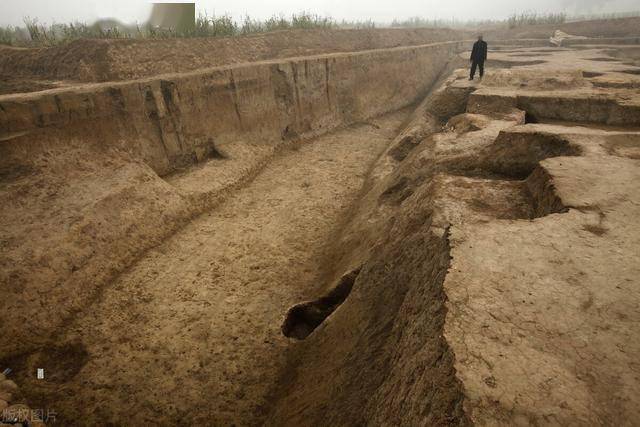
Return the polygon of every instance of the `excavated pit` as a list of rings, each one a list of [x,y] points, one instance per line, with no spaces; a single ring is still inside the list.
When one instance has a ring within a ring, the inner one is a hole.
[[[530,133],[506,131],[499,132],[494,142],[478,150],[478,152],[453,156],[442,160],[440,164],[443,169],[450,173],[475,177],[502,178],[510,180],[526,180],[538,166],[539,162],[547,158],[561,156],[577,156],[581,154],[581,148],[569,141],[566,137],[547,132],[534,132]]]
[[[499,50],[513,57],[544,56],[545,60],[490,61],[484,82],[467,82],[467,69],[450,72],[464,46],[460,41],[275,60],[38,93],[0,96],[2,218],[12,232],[2,239],[2,277],[8,307],[0,316],[0,334],[13,338],[0,352],[0,363],[12,367],[23,399],[33,405],[56,408],[61,422],[89,424],[236,425],[487,425],[526,422],[548,423],[549,407],[537,403],[559,390],[566,400],[553,408],[555,421],[566,424],[578,420],[633,419],[635,408],[613,406],[597,380],[588,384],[598,405],[582,405],[582,381],[576,386],[562,361],[583,368],[571,352],[557,353],[563,334],[605,340],[636,320],[631,310],[598,302],[606,285],[590,289],[588,298],[574,286],[595,277],[571,268],[582,260],[633,252],[633,195],[620,182],[635,181],[639,151],[636,94],[630,86],[606,94],[590,81],[613,73],[637,74],[636,70],[604,69],[616,61],[589,50]],[[631,346],[605,363],[588,366],[589,381],[630,366]],[[596,71],[550,71],[560,55],[573,55]],[[558,317],[557,306],[570,310],[579,305],[583,322]],[[619,399],[635,403],[635,382],[626,382]],[[519,361],[519,353],[535,334],[534,357]],[[534,400],[517,400],[539,385],[537,372],[546,372]],[[608,358],[594,340],[589,361]],[[626,328],[615,348],[638,341]],[[47,383],[33,378],[33,370],[47,365]],[[607,336],[591,323],[594,318],[607,319]],[[607,313],[589,311],[597,307],[615,307],[616,324]],[[534,299],[551,288],[557,293],[546,300]],[[528,373],[520,379],[511,363]]]
[[[525,112],[525,124],[535,123],[539,123],[539,121],[534,115],[529,112]]]
[[[555,192],[552,179],[539,165],[540,161],[549,158],[561,156],[581,156],[581,148],[571,144],[565,137],[548,133],[529,133],[523,134],[501,131],[494,143],[470,157],[457,156],[440,164],[440,169],[445,173],[459,177],[458,181],[450,180],[447,185],[470,189],[471,194],[454,194],[454,197],[469,198],[468,205],[472,210],[501,219],[530,219],[539,218],[550,214],[568,212]]]
[[[329,316],[344,302],[349,295],[357,277],[360,271],[359,268],[343,275],[333,289],[327,294],[316,300],[298,304],[292,307],[288,310],[281,328],[284,336],[301,340],[306,338]]]
[[[561,121],[590,124],[602,124],[616,126],[640,126],[640,105],[636,102],[629,102],[625,100],[626,96],[618,97],[600,93],[592,95],[576,95],[564,93],[562,97],[558,97],[558,93],[554,91],[542,91],[530,90],[515,97],[499,92],[494,93],[493,89],[485,89],[471,95],[472,107],[469,112],[478,113],[493,108],[497,105],[507,109],[516,108],[527,112],[534,120],[529,123],[540,122]],[[502,113],[499,109],[494,114]]]
[[[552,133],[536,133],[522,135],[501,131],[495,143],[480,153],[482,168],[490,172],[516,179],[526,179],[538,166],[539,162],[547,158],[562,156],[577,156],[581,154],[581,149],[573,144],[566,138]]]

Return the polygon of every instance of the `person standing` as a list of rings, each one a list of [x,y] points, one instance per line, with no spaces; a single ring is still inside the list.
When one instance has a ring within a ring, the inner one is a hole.
[[[475,43],[474,43],[470,58],[471,66],[470,76],[469,80],[473,80],[476,72],[476,68],[480,68],[479,69],[480,78],[482,78],[484,73],[484,63],[487,58],[487,43],[483,40],[483,36],[481,34]]]

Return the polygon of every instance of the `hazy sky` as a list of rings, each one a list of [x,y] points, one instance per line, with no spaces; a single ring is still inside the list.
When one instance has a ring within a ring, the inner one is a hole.
[[[640,0],[527,0],[523,1],[505,0],[216,0],[196,1],[196,10],[201,11],[214,12],[219,15],[226,12],[236,17],[248,14],[257,18],[265,18],[276,13],[288,14],[305,10],[339,19],[357,20],[371,19],[377,22],[388,22],[395,18],[405,18],[413,16],[449,19],[453,17],[460,19],[473,19],[504,18],[515,12],[530,10],[541,12],[596,13],[608,13],[640,10]],[[25,16],[36,18],[45,23],[79,21],[90,23],[96,19],[112,17],[127,23],[144,22],[148,16],[151,2],[147,0],[107,0],[103,1],[89,0],[0,0],[0,25],[20,25]]]

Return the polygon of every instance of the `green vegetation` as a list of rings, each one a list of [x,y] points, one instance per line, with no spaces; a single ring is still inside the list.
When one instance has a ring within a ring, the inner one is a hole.
[[[318,29],[335,28],[339,25],[331,18],[304,12],[299,14],[294,14],[289,17],[282,15],[275,15],[265,20],[260,20],[254,19],[247,15],[239,22],[234,21],[230,16],[226,15],[218,17],[210,17],[206,15],[200,15],[196,20],[196,28],[193,34],[176,35],[189,37],[230,36],[243,35],[268,32],[272,31],[296,29]]]
[[[524,12],[510,16],[507,21],[509,28],[513,28],[525,25],[557,24],[565,23],[567,19],[567,15],[564,13],[557,13],[539,14],[535,12]]]
[[[16,32],[13,27],[0,27],[0,44],[11,45],[16,38]]]
[[[57,24],[46,25],[39,23],[37,19],[24,18],[25,27],[0,27],[0,43],[9,45],[50,46],[84,38],[105,39],[130,38],[145,39],[155,39],[185,37],[213,37],[246,35],[280,30],[301,29],[320,29],[344,27],[349,28],[370,28],[375,25],[370,21],[339,23],[332,18],[304,12],[287,17],[283,15],[275,15],[265,20],[258,20],[246,15],[241,21],[236,21],[230,15],[212,16],[202,14],[197,17],[194,30],[180,32],[169,28],[158,28],[147,25],[126,26],[116,21],[105,21],[90,25],[83,23]]]
[[[502,21],[492,20],[477,20],[437,19],[428,19],[416,16],[403,20],[394,19],[391,24],[391,27],[402,28],[451,28],[474,27],[490,25],[499,25]]]
[[[322,16],[308,12],[303,12],[289,16],[276,15],[264,20],[254,19],[247,15],[238,21],[229,15],[213,16],[201,13],[196,19],[195,28],[185,31],[141,25],[128,26],[113,20],[103,20],[91,25],[83,23],[55,24],[40,24],[37,19],[24,18],[25,27],[0,27],[0,44],[20,46],[52,46],[83,38],[104,39],[132,38],[137,39],[157,39],[187,37],[211,37],[238,36],[282,30],[301,29],[330,29],[339,28],[362,29],[381,27],[418,28],[469,28],[506,26],[513,28],[528,25],[554,24],[591,19],[608,19],[625,17],[640,16],[640,12],[633,12],[612,14],[569,17],[563,13],[540,14],[535,12],[524,12],[512,15],[506,21],[486,20],[467,21],[452,19],[429,19],[421,17],[413,17],[402,20],[394,20],[389,24],[375,23],[371,20],[355,21],[338,21],[330,17]]]

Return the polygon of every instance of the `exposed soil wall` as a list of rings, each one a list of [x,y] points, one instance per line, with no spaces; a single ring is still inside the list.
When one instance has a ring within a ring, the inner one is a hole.
[[[617,210],[601,210],[600,206],[634,200],[613,182],[635,182],[636,150],[608,157],[612,139],[631,147],[638,147],[636,93],[627,92],[601,92],[575,78],[575,69],[567,72],[527,69],[526,85],[519,86],[518,72],[493,69],[480,85],[468,81],[466,70],[460,70],[418,110],[411,121],[373,168],[366,191],[336,244],[336,264],[343,273],[362,266],[348,297],[308,335],[305,328],[292,350],[290,368],[285,371],[270,420],[270,425],[422,425],[603,424],[607,419],[633,420],[638,407],[625,404],[637,390],[630,354],[633,325],[629,317],[611,314],[610,328],[602,328],[603,311],[593,302],[614,288],[620,291],[616,306],[622,307],[631,295],[621,279],[609,280],[599,272],[605,268],[623,270],[621,258],[632,251],[605,252],[607,229],[604,225]],[[530,124],[532,117],[572,120],[569,125]],[[623,241],[637,246],[636,234],[619,235],[612,247]],[[614,356],[606,342],[616,339],[621,356]],[[472,276],[463,273],[470,263],[483,273]],[[513,243],[511,239],[526,228],[533,229]],[[576,291],[589,282],[593,283],[590,291]],[[544,302],[536,299],[546,291],[549,295]],[[596,253],[607,260],[597,263]],[[629,233],[627,219],[622,233]]]
[[[393,229],[395,238],[390,238],[377,247],[363,269],[347,302],[298,347],[292,356],[292,365],[280,391],[281,397],[269,421],[268,425],[302,425],[310,422],[322,425],[464,425],[468,423],[462,409],[462,393],[453,368],[454,357],[442,335],[445,314],[442,284],[448,267],[449,257],[445,229],[433,233],[427,191],[417,197],[412,214],[400,219]]]
[[[49,340],[52,332],[74,317],[77,311],[99,296],[98,290],[134,261],[145,249],[152,247],[198,213],[220,200],[221,195],[250,178],[281,148],[293,142],[404,107],[421,98],[461,47],[456,41],[422,46],[328,55],[219,68],[121,83],[88,85],[75,88],[0,97],[0,149],[1,221],[8,226],[0,250],[2,289],[6,290],[7,309],[0,314],[0,335],[16,337],[10,346],[0,349],[0,356],[16,354],[41,345],[40,339]],[[210,168],[192,171],[185,179],[173,173],[165,180],[158,178],[207,159],[215,163]],[[26,304],[36,308],[27,312],[20,309]]]
[[[209,67],[272,59],[340,52],[349,52],[405,46],[415,46],[430,43],[463,39],[464,32],[447,29],[420,29],[308,30],[283,31],[238,37],[173,39],[167,40],[105,40],[87,39],[75,41],[68,44],[49,48],[22,48],[0,47],[0,76],[13,77],[37,77],[45,79],[98,82],[142,78],[173,72],[186,72]]]
[[[442,335],[446,310],[442,284],[449,265],[448,228],[434,220],[435,177],[437,173],[434,141],[429,137],[439,130],[449,117],[463,111],[470,92],[446,86],[431,94],[417,109],[407,125],[377,162],[369,178],[367,189],[334,246],[336,273],[362,265],[349,296],[311,335],[292,349],[289,368],[283,375],[282,383],[274,392],[276,403],[269,419],[269,425],[296,425],[314,422],[324,425],[467,425],[468,421],[462,409],[462,390],[453,370],[454,357]],[[331,371],[331,381],[325,380]]]
[[[15,168],[37,152],[74,139],[93,141],[98,134],[101,146],[117,146],[140,158],[161,175],[208,157],[214,151],[242,139],[258,139],[267,144],[283,140],[321,133],[340,125],[354,122],[400,108],[419,99],[438,75],[447,60],[461,47],[458,41],[414,47],[321,56],[220,68],[180,75],[167,75],[157,79],[49,91],[42,93],[0,97],[0,138],[4,139],[0,169]]]

